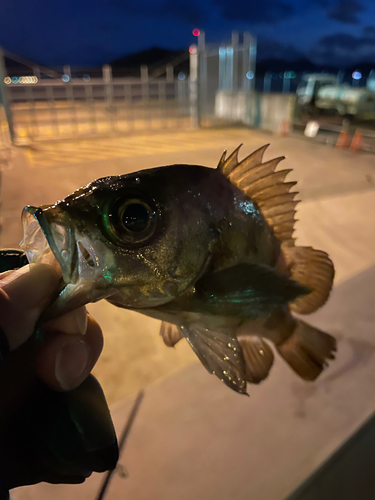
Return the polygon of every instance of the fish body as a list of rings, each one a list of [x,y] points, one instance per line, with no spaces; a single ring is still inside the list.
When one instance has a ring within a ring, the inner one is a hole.
[[[262,163],[264,147],[238,163],[238,148],[227,160],[224,154],[216,169],[191,165],[176,165],[160,167],[122,176],[106,177],[93,182],[52,206],[26,207],[23,213],[24,234],[23,247],[30,262],[48,261],[52,252],[61,267],[63,277],[61,293],[46,314],[51,318],[87,303],[105,298],[114,305],[134,310],[163,321],[161,332],[167,345],[173,345],[184,336],[206,368],[237,392],[246,393],[246,381],[257,383],[267,376],[273,361],[272,350],[264,338],[270,339],[290,366],[305,379],[315,379],[336,346],[333,338],[293,318],[290,309],[304,313],[314,310],[325,302],[332,286],[333,266],[326,253],[295,246],[292,236],[296,203],[290,189],[294,183],[284,183],[286,171],[274,171],[281,158]]]

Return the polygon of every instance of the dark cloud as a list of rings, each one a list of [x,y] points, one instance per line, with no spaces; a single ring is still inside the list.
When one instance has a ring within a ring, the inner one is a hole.
[[[321,7],[325,8],[331,7],[334,2],[331,1],[333,0],[314,0],[314,3]]]
[[[317,44],[313,48],[310,55],[313,61],[320,64],[325,64],[329,61],[333,64],[345,67],[367,61],[375,60],[375,27],[367,27],[366,31],[367,35],[359,37],[344,33],[339,33],[321,38]]]
[[[276,0],[267,0],[262,8],[259,1],[255,0],[214,0],[214,4],[220,8],[222,17],[228,20],[239,21],[257,24],[263,23],[268,24],[273,24],[288,18],[294,14],[295,10],[292,5]]]
[[[119,10],[119,11],[128,15],[132,15],[144,17],[164,19],[173,19],[190,24],[203,24],[207,19],[207,9],[204,3],[200,3],[196,0],[191,0],[187,1],[181,0],[165,0],[159,1],[141,0],[137,0],[129,2],[125,2],[122,0],[110,0],[109,4]]]
[[[363,35],[365,38],[374,39],[375,39],[375,26],[368,26],[363,29]]]
[[[334,8],[328,12],[328,17],[346,24],[355,24],[359,22],[357,15],[365,9],[357,0],[339,0],[338,4]]]
[[[345,24],[355,24],[359,22],[357,15],[366,9],[364,7],[358,0],[314,0],[316,4],[323,8],[326,12],[328,18],[338,21]]]

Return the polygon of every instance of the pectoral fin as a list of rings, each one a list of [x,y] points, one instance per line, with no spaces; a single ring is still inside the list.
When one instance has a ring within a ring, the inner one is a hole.
[[[273,352],[270,346],[261,338],[255,335],[242,334],[237,337],[242,349],[246,365],[246,375],[247,381],[254,384],[258,384],[262,381],[267,378],[273,364],[274,358]]]
[[[161,326],[160,330],[160,334],[162,337],[165,344],[169,347],[174,347],[177,343],[177,342],[183,338],[183,335],[181,330],[177,325],[164,321],[163,320]]]
[[[196,354],[202,363],[209,372],[219,377],[222,382],[235,391],[242,394],[246,394],[246,368],[241,348],[236,338],[231,334],[211,330],[204,325],[199,323],[195,323],[187,325],[181,325],[181,331]]]
[[[246,264],[240,264],[215,273],[207,274],[196,283],[196,290],[192,302],[192,307],[194,311],[224,316],[230,316],[254,319],[271,313],[281,306],[285,305],[299,297],[310,292],[308,288],[301,285],[280,274],[277,270],[266,265]]]

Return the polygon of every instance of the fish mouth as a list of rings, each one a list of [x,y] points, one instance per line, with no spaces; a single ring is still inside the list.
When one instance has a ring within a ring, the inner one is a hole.
[[[45,263],[51,265],[56,269],[62,273],[62,278],[65,283],[76,283],[78,278],[77,254],[75,240],[70,226],[68,217],[61,212],[45,209],[38,207],[28,206],[23,209],[21,220],[23,227],[23,239],[20,246],[24,251],[30,263]]]
[[[86,304],[106,297],[110,293],[100,286],[102,275],[99,259],[89,242],[83,237],[77,235],[68,215],[60,208],[56,206],[48,207],[40,207],[26,206],[22,213],[23,239],[20,245],[24,251],[30,263],[43,263],[48,264],[55,268],[61,277],[58,289],[58,295],[55,301],[46,309],[41,318],[45,321],[55,318]],[[95,286],[91,285],[95,282]]]

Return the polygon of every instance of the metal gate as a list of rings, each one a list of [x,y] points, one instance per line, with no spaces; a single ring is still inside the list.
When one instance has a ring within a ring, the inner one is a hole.
[[[231,102],[231,98],[239,99],[255,89],[256,38],[246,31],[240,39],[239,33],[234,31],[230,43],[214,44],[206,44],[204,31],[198,36],[198,44],[190,47],[190,72],[192,107],[192,113],[196,126],[203,127],[222,126],[242,121],[240,117],[241,113],[237,116]],[[228,106],[232,109],[227,110]]]

